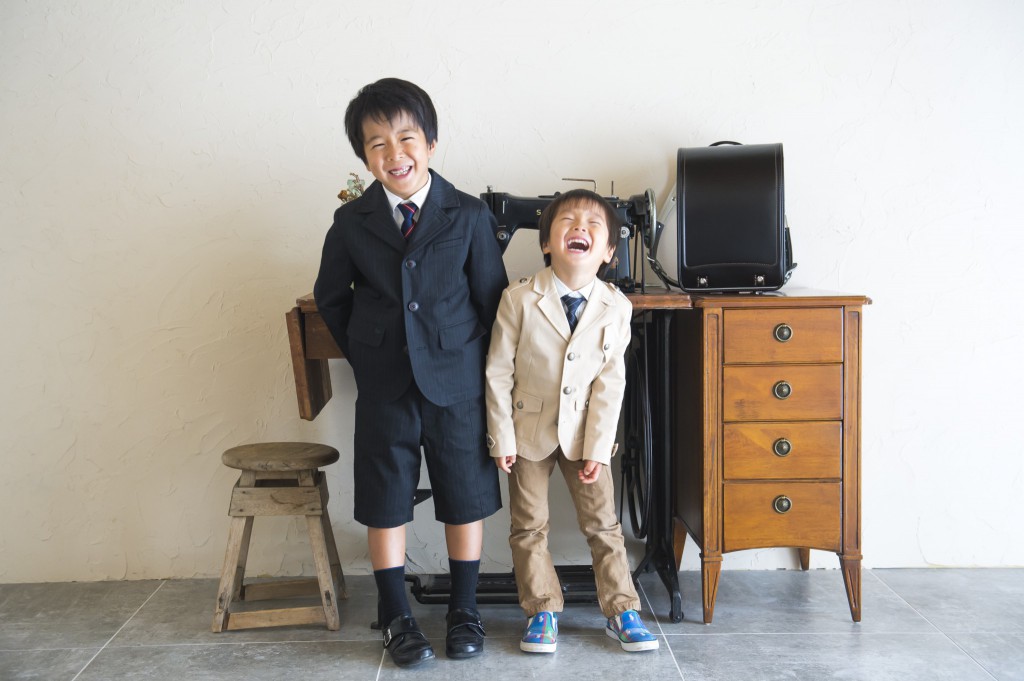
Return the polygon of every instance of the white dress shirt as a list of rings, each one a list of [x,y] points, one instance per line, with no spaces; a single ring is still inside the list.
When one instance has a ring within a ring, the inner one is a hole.
[[[407,199],[403,199],[392,193],[385,186],[384,190],[392,211],[396,226],[400,229],[404,220],[404,216],[398,207],[398,205],[410,201],[417,205],[417,210],[414,216],[414,220],[418,221],[424,203],[427,197],[432,181],[432,176],[428,175],[428,179],[424,187],[419,190]]]
[[[579,306],[576,316],[577,319],[581,319],[589,298],[592,294],[594,286],[596,283],[596,278],[589,283],[577,290],[573,291],[563,282],[551,270],[556,290],[560,298],[568,293],[573,297],[579,297],[583,298],[583,302]]]

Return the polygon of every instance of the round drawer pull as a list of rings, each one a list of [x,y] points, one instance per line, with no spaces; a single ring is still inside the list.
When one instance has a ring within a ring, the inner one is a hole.
[[[779,457],[786,457],[792,452],[792,444],[787,438],[778,438],[773,444],[773,453]]]
[[[786,381],[780,381],[775,383],[772,390],[774,396],[780,400],[784,400],[791,396],[792,392],[792,386]]]
[[[792,327],[787,324],[783,323],[775,326],[773,333],[775,339],[779,342],[787,342],[792,338],[793,334]]]
[[[776,513],[784,514],[790,511],[792,507],[792,502],[790,498],[784,495],[778,495],[773,501],[772,506]]]

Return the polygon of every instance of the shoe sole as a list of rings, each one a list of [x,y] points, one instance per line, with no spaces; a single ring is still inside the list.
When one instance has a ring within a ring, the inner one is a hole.
[[[660,643],[657,639],[650,641],[628,642],[623,642],[613,630],[606,628],[605,630],[607,635],[617,641],[623,649],[628,652],[641,652],[659,649]]]
[[[554,653],[556,650],[557,643],[548,644],[542,643],[533,643],[520,641],[520,650],[524,652],[533,653]]]

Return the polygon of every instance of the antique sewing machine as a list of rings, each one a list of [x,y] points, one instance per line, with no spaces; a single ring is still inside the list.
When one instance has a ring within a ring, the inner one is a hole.
[[[642,194],[636,194],[625,200],[613,195],[604,197],[615,209],[620,218],[620,222],[615,255],[603,278],[627,293],[633,292],[639,284],[643,290],[645,284],[644,269],[640,262],[649,245],[656,244],[662,226],[657,221],[655,196],[653,190],[648,189]],[[480,195],[497,219],[498,226],[495,235],[503,254],[516,231],[523,228],[537,229],[542,210],[559,194],[523,197],[503,192],[495,192],[489,185],[487,191]],[[635,280],[639,269],[640,281]],[[570,181],[575,178],[562,178]]]

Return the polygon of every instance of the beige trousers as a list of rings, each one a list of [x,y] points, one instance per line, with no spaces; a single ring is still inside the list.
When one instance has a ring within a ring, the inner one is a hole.
[[[605,617],[609,618],[628,610],[640,610],[640,601],[634,587],[621,529],[614,508],[614,488],[610,470],[606,466],[596,482],[586,485],[579,480],[578,473],[584,467],[584,461],[568,461],[558,448],[544,460],[536,462],[517,457],[509,477],[511,528],[510,541],[515,577],[521,606],[529,618],[541,611],[561,612],[564,604],[561,588],[548,548],[549,514],[548,492],[550,478],[556,462],[561,470],[575,507],[579,526],[590,547],[600,607]]]

